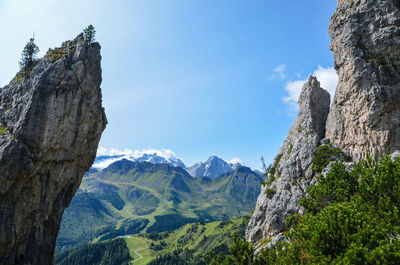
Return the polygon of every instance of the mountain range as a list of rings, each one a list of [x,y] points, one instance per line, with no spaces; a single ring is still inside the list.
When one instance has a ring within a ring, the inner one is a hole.
[[[166,231],[176,229],[188,223],[199,222],[207,222],[223,220],[248,214],[250,209],[254,209],[264,176],[244,166],[230,164],[215,156],[210,157],[205,163],[197,163],[194,171],[195,177],[188,173],[190,169],[171,165],[171,161],[156,155],[145,156],[134,161],[127,159],[123,156],[97,157],[93,167],[84,177],[76,195],[64,213],[57,242],[57,251],[64,250],[85,243],[101,241],[128,234],[144,232],[148,233]],[[96,164],[104,163],[110,160],[115,160],[105,168],[96,167]],[[140,161],[146,159],[150,161]]]
[[[209,157],[207,161],[197,163],[189,167],[185,165],[182,160],[174,156],[163,156],[159,154],[155,153],[152,154],[146,153],[141,156],[137,157],[125,154],[115,155],[104,155],[96,157],[95,161],[92,166],[91,173],[107,167],[113,163],[125,159],[134,162],[148,162],[154,164],[167,164],[173,167],[180,167],[184,169],[192,176],[198,178],[203,177],[207,177],[212,179],[220,175],[232,172],[237,167],[242,165],[239,163],[230,163],[214,155]]]

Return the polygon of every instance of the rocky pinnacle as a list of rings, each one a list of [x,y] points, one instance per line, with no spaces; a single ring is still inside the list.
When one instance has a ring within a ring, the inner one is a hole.
[[[300,199],[306,194],[306,187],[315,181],[312,169],[312,160],[315,150],[325,133],[325,123],[329,111],[330,99],[329,93],[320,87],[320,84],[315,77],[310,77],[307,82],[303,87],[299,100],[299,113],[296,120],[290,129],[286,139],[279,151],[274,163],[275,173],[267,177],[266,184],[262,186],[261,193],[258,198],[255,211],[249,222],[246,232],[246,237],[248,241],[253,242],[256,246],[260,246],[260,240],[267,238],[272,239],[271,245],[282,239],[285,228],[285,218],[301,211],[299,204]]]
[[[400,149],[400,0],[339,0],[337,9],[331,20],[329,31],[332,39],[331,46],[335,60],[335,67],[339,76],[339,81],[332,107],[328,117],[327,126],[327,137],[343,149],[348,150],[355,161],[366,156],[367,152],[371,155],[379,155]]]
[[[76,39],[64,43],[58,51],[43,59],[35,66],[30,76],[25,78],[17,77],[0,90],[0,265],[18,264],[43,265],[54,264],[54,252],[56,239],[64,209],[68,206],[78,187],[84,174],[90,167],[94,160],[99,141],[107,122],[102,104],[101,85],[100,47],[98,43],[86,44],[80,34]]]
[[[293,214],[303,212],[298,202],[306,193],[306,187],[316,183],[312,170],[312,160],[316,147],[321,139],[324,138],[339,147],[355,161],[370,155],[380,155],[400,150],[400,0],[338,0],[338,7],[331,19],[329,30],[332,39],[331,46],[335,59],[335,68],[339,76],[339,81],[330,112],[328,95],[319,88],[315,79],[311,78],[304,87],[299,102],[300,106],[298,118],[292,126],[284,143],[278,154],[274,178],[269,177],[259,196],[255,211],[246,230],[247,240],[254,243],[257,247],[268,247],[285,237],[282,232],[285,228],[285,218]],[[266,238],[273,240],[266,245],[260,243]],[[315,91],[317,97],[306,91]],[[326,125],[324,120],[328,114]]]

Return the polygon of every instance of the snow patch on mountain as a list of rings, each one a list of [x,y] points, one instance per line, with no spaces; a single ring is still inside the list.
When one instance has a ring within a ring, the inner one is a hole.
[[[147,162],[155,164],[160,164],[164,163],[174,167],[180,167],[185,169],[186,167],[182,160],[177,157],[175,153],[168,149],[162,149],[160,150],[154,149],[138,150],[126,149],[122,151],[115,149],[108,149],[103,147],[99,147],[97,152],[97,156],[95,161],[92,167],[98,169],[103,169],[107,167],[111,164],[115,162],[120,160],[125,159],[135,162]]]
[[[229,173],[233,171],[237,167],[241,166],[241,163],[239,163],[240,159],[234,159],[230,160],[235,163],[231,163],[227,162],[226,161],[216,156],[212,156],[205,162],[203,162],[197,163],[192,166],[187,168],[187,170],[191,176],[198,178],[201,177],[207,177],[212,179],[223,174]]]
[[[163,157],[166,159],[173,157],[173,158],[177,158],[177,156],[174,152],[169,149],[154,149],[152,148],[139,150],[137,149],[126,149],[122,151],[114,148],[108,149],[103,147],[99,147],[97,151],[97,156],[116,156],[120,155],[124,156],[137,157],[135,158],[141,157],[146,154],[155,154],[158,156]]]

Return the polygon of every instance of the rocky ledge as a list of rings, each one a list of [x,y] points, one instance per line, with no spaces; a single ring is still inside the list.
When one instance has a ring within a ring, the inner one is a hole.
[[[87,44],[80,34],[76,39],[63,43],[61,48],[50,51],[34,68],[28,78],[19,75],[0,91],[0,264],[23,264],[40,265],[53,264],[56,239],[64,209],[68,206],[78,187],[84,174],[90,167],[94,160],[99,141],[107,122],[102,104],[101,85],[100,45],[97,43]]]

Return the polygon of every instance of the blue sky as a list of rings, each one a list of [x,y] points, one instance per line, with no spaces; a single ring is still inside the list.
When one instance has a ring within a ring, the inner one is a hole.
[[[113,0],[71,0],[67,1],[49,0],[0,0],[0,33],[2,37],[0,53],[0,87],[6,85],[16,73],[22,49],[34,32],[42,55],[49,49],[60,45],[62,41],[74,38],[86,25],[93,24],[97,32],[96,39],[102,45],[103,91],[103,101],[109,122],[99,146],[109,149],[170,149],[188,165],[205,160],[211,155],[217,155],[227,160],[238,157],[245,164],[254,168],[261,168],[260,157],[264,156],[267,162],[271,162],[276,154],[297,114],[295,102],[302,83],[312,73],[323,79],[323,84],[332,92],[335,86],[335,78],[332,53],[329,49],[330,40],[328,32],[329,19],[337,5],[336,0],[283,0],[279,1],[189,0]]]

